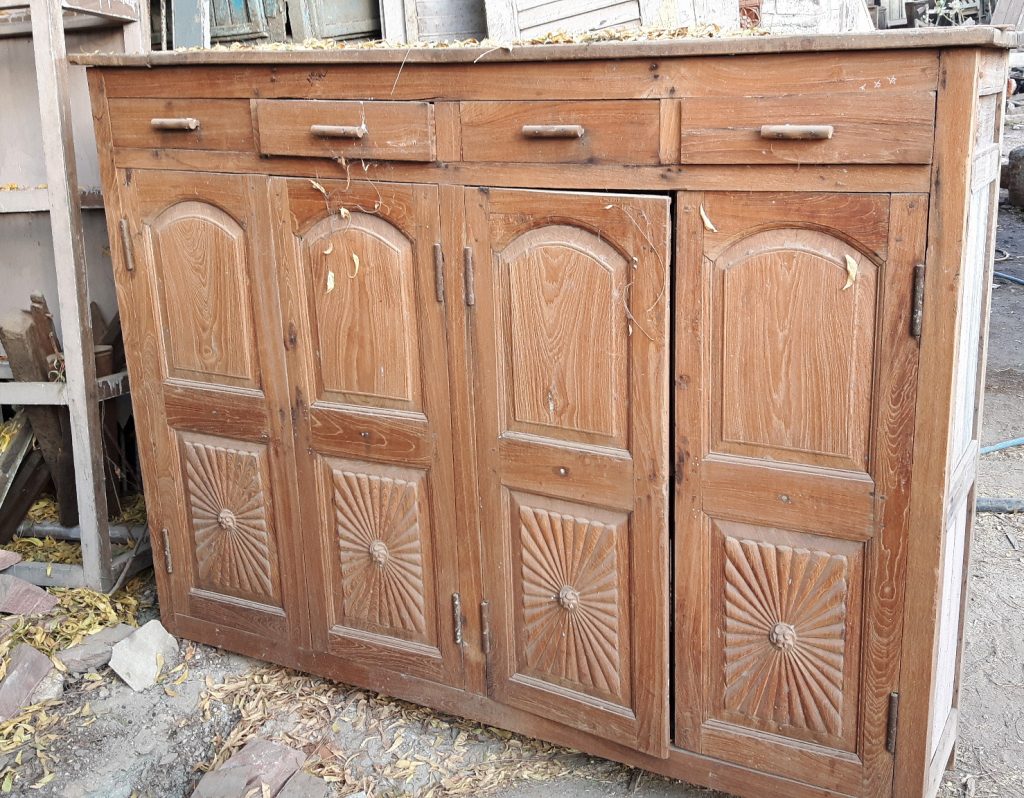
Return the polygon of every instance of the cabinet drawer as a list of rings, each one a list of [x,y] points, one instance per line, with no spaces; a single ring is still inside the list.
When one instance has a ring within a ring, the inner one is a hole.
[[[870,94],[865,91],[847,95],[778,95],[774,96],[685,98],[680,100],[680,161],[684,163],[717,164],[806,163],[827,164],[887,163],[923,164],[931,161],[935,102],[935,92],[898,92]]]
[[[659,162],[659,139],[660,117],[658,101],[582,101],[578,102],[465,102],[460,105],[463,161],[546,163],[608,163],[655,164]]]
[[[132,99],[109,99],[113,147],[118,148],[168,148],[245,151],[254,150],[254,143],[249,100],[176,99]]]
[[[259,140],[259,151],[264,154],[335,158],[339,157],[407,161],[433,161],[435,156],[433,110],[431,103],[412,102],[314,101],[268,100],[255,103]]]

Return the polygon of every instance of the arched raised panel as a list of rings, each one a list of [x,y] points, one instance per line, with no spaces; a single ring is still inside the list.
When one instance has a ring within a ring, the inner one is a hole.
[[[160,300],[168,375],[187,379],[256,387],[259,383],[259,367],[251,355],[255,350],[248,261],[245,232],[237,221],[219,208],[206,202],[187,201],[177,203],[156,216],[148,225]]]
[[[353,212],[347,220],[335,215],[316,224],[303,235],[300,242],[308,296],[312,339],[317,341],[319,355],[314,364],[323,398],[349,403],[404,409],[420,409],[420,377],[416,366],[418,333],[414,299],[416,276],[411,242],[387,220],[367,213]]]
[[[716,387],[712,409],[712,451],[860,470],[867,469],[876,300],[877,266],[848,244],[821,231],[786,228],[763,231],[742,240],[723,252],[714,264],[712,281],[713,357]]]
[[[499,256],[503,338],[499,342],[506,377],[505,422],[508,429],[577,440],[593,440],[624,445],[624,402],[628,380],[627,357],[627,310],[622,296],[629,265],[620,253],[588,231],[566,225],[552,225],[532,230],[514,239]]]

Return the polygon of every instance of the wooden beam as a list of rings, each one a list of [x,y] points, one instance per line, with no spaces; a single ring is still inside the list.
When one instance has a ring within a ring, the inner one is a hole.
[[[0,383],[0,404],[32,407],[37,406],[58,406],[67,404],[65,383],[34,381],[32,382],[8,382]]]
[[[65,334],[64,351],[67,380],[67,404],[72,428],[74,466],[79,488],[77,492],[82,538],[83,567],[85,585],[106,591],[113,583],[105,488],[103,482],[102,441],[93,352],[93,339],[74,143],[70,117],[69,77],[61,10],[49,0],[31,0],[33,42],[50,210],[51,229],[59,302]]]

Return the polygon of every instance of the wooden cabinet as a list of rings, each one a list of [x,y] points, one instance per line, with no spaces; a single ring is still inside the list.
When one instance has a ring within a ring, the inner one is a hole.
[[[905,526],[908,507],[915,408],[910,386],[917,381],[919,351],[910,327],[915,265],[925,261],[926,195],[724,193],[681,193],[678,204],[678,268],[691,279],[677,281],[676,315],[693,335],[676,336],[676,447],[686,470],[676,493],[677,737],[679,745],[848,794],[877,795],[891,778],[892,759],[885,750],[889,694],[898,690],[902,592],[906,574]]]
[[[489,591],[491,642],[488,683],[493,698],[658,756],[668,754],[668,566],[667,481],[669,200],[661,197],[468,189],[466,223],[471,242],[464,254],[473,267],[474,298],[471,321],[484,578]]]
[[[124,309],[125,338],[138,368],[144,365],[147,376],[137,386],[146,394],[136,411],[153,533],[166,557],[161,567],[171,576],[161,589],[162,610],[175,627],[198,638],[225,629],[243,639],[256,639],[267,654],[276,640],[301,645],[300,545],[292,533],[297,529],[296,496],[291,486],[292,432],[282,411],[289,406],[278,296],[269,227],[270,212],[263,179],[233,175],[148,171],[124,175],[125,251],[132,254],[118,265],[119,302]]]
[[[1014,37],[979,28],[790,43],[773,37],[547,48],[184,54],[143,58],[88,56],[110,225],[165,622],[174,632],[744,796],[932,796],[955,740],[963,581],[969,536],[1006,52]]]

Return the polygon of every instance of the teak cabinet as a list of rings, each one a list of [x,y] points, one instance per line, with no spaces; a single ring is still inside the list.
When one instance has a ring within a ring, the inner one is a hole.
[[[1006,58],[1012,34],[981,28],[850,37],[734,39],[523,48],[87,56],[112,240],[164,619],[173,632],[745,796],[933,796],[955,745],[964,582],[971,525]]]

